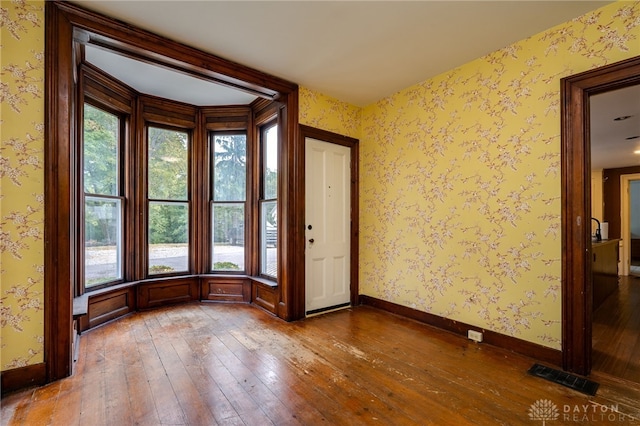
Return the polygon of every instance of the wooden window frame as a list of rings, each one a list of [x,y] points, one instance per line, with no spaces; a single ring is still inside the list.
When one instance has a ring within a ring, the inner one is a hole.
[[[75,152],[77,156],[71,160],[72,166],[76,171],[75,176],[80,192],[83,186],[82,174],[83,114],[83,108],[86,103],[117,115],[120,119],[120,154],[123,158],[119,160],[121,167],[120,174],[122,195],[125,201],[123,223],[123,251],[127,252],[133,250],[131,242],[127,237],[129,233],[127,229],[128,224],[127,217],[135,216],[135,211],[130,208],[131,203],[127,202],[132,197],[132,187],[128,183],[131,173],[129,160],[133,154],[131,142],[134,138],[134,131],[133,114],[135,106],[136,93],[126,86],[110,78],[93,66],[81,63],[78,70],[77,99],[77,128],[73,130],[79,143]],[[89,291],[94,291],[126,281],[132,278],[128,273],[132,265],[126,255],[123,261],[123,276],[121,280],[106,283],[92,287]],[[77,207],[75,214],[78,219],[78,223],[84,223],[82,196],[73,203]],[[81,254],[76,264],[75,277],[84,278],[84,254]],[[83,279],[77,279],[74,288],[74,296],[80,296],[86,291]],[[79,252],[84,243],[84,231],[83,226],[77,234],[76,246]]]
[[[247,181],[245,207],[245,230],[250,229],[252,222],[251,212],[253,195],[253,187],[251,183],[253,179],[253,153],[252,148],[254,141],[252,129],[253,123],[251,106],[218,106],[214,107],[203,107],[199,109],[205,135],[206,143],[197,153],[204,159],[199,165],[204,168],[202,175],[206,178],[201,182],[200,190],[203,202],[201,206],[202,213],[201,217],[206,218],[208,225],[212,220],[212,191],[213,177],[210,173],[213,169],[211,162],[214,148],[211,144],[211,134],[218,133],[231,133],[244,132],[247,137],[247,164],[246,177]],[[212,243],[211,227],[207,225],[206,229],[201,229],[200,239],[201,239],[200,249],[203,273],[219,276],[230,275],[241,275],[226,271],[214,271],[212,267],[213,261],[210,248]],[[250,275],[252,239],[247,237],[252,232],[245,232],[245,269],[244,274]]]
[[[126,210],[127,202],[127,182],[124,171],[127,163],[125,151],[128,145],[126,133],[128,117],[120,112],[115,112],[105,104],[86,97],[84,102],[79,102],[78,121],[79,126],[78,133],[84,134],[84,114],[80,110],[84,111],[84,106],[88,105],[114,115],[118,118],[119,133],[117,142],[119,146],[118,151],[118,193],[121,195],[108,197],[122,200],[122,229],[120,229],[122,245],[121,249],[125,254],[128,250],[126,245],[127,237],[127,214]],[[86,229],[85,210],[87,196],[99,196],[103,194],[92,194],[88,195],[84,189],[83,172],[84,159],[83,155],[85,143],[83,136],[78,148],[78,163],[77,167],[79,171],[78,214],[80,226],[77,233],[78,239],[78,277],[83,278],[77,280],[75,296],[79,296],[88,291],[94,291],[126,281],[126,263],[122,257],[122,275],[120,279],[109,281],[93,286],[88,290],[86,286],[86,278],[85,274],[86,260],[85,233]]]
[[[209,243],[210,251],[207,255],[209,260],[207,271],[212,274],[221,275],[247,275],[251,267],[250,263],[251,259],[249,255],[251,251],[250,239],[249,236],[254,232],[250,227],[253,212],[249,207],[252,196],[251,187],[251,182],[253,178],[251,171],[250,165],[254,161],[251,157],[251,147],[253,142],[249,137],[248,128],[229,130],[228,128],[223,130],[211,130],[207,132],[208,150],[208,165],[207,170],[208,174],[207,178],[209,186],[208,194],[209,214],[207,215],[209,226]],[[225,270],[215,270],[213,267],[213,235],[210,234],[212,228],[213,216],[213,206],[217,204],[238,204],[240,203],[244,204],[244,230],[243,234],[244,254],[244,267],[241,271]],[[246,139],[245,189],[245,199],[242,201],[216,201],[214,198],[214,164],[215,148],[214,143],[215,135],[238,135],[243,134]]]
[[[194,175],[193,152],[195,144],[195,127],[180,127],[173,125],[169,125],[159,121],[149,121],[145,120],[143,124],[144,140],[144,163],[139,165],[142,171],[139,175],[145,183],[143,187],[146,195],[140,201],[140,208],[146,225],[141,231],[144,235],[144,258],[142,258],[144,273],[143,279],[154,279],[175,276],[182,276],[194,274],[196,261],[198,254],[194,246],[194,239],[198,236],[193,230],[194,225],[201,220],[197,210],[193,208],[194,200],[193,189],[198,186],[193,182],[201,177]],[[187,167],[188,171],[187,182],[187,200],[178,200],[150,198],[148,189],[149,165],[149,132],[150,128],[186,133],[188,139],[187,156]],[[149,231],[150,207],[153,202],[158,203],[163,202],[167,203],[186,204],[188,211],[188,251],[187,270],[154,274],[150,273],[150,252]]]
[[[258,180],[260,189],[258,193],[256,210],[254,211],[258,219],[258,227],[253,229],[258,237],[258,243],[256,251],[259,254],[258,261],[257,275],[265,280],[277,283],[278,279],[278,270],[275,276],[267,274],[263,272],[263,262],[266,262],[262,255],[263,238],[267,238],[262,235],[262,204],[275,201],[277,211],[279,211],[278,200],[279,187],[276,191],[276,198],[266,198],[265,192],[266,178],[266,133],[268,129],[278,126],[278,121],[276,116],[267,119],[256,127],[259,135],[258,139],[256,152],[258,153],[257,161],[259,168]],[[278,162],[279,164],[280,153],[278,151]],[[277,241],[282,240],[278,234]],[[278,140],[278,150],[281,145]],[[278,175],[280,168],[278,164]],[[264,241],[265,246],[267,241]],[[279,226],[275,228],[278,230]]]

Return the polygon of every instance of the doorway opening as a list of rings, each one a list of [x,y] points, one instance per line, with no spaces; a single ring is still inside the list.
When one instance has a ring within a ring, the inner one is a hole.
[[[561,85],[562,107],[561,119],[562,189],[562,285],[563,314],[562,347],[563,369],[587,376],[592,369],[592,309],[593,285],[592,281],[591,210],[590,172],[591,160],[590,156],[589,99],[591,95],[640,84],[640,56],[626,60],[562,79]]]

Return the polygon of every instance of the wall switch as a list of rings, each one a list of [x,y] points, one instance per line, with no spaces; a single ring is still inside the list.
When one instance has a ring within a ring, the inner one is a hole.
[[[468,337],[469,339],[479,343],[483,341],[483,336],[482,332],[480,332],[472,330],[468,330]]]

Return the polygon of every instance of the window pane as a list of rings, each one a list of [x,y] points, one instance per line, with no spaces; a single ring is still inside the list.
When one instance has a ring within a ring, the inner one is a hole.
[[[245,216],[244,203],[240,204],[218,204],[213,206],[213,222],[212,226],[213,238],[213,257],[212,270],[217,271],[244,271],[245,267],[244,263],[245,255],[244,224]]]
[[[189,233],[188,216],[188,203],[164,202],[149,202],[149,211],[148,239],[149,247],[149,274],[153,274],[188,271],[188,237]]]
[[[117,116],[94,107],[88,104],[84,104],[83,147],[83,167],[84,193],[119,196],[118,183],[118,136],[119,120]]]
[[[273,277],[277,277],[277,245],[278,241],[277,236],[277,201],[261,202],[261,223],[260,227],[261,255],[261,273]]]
[[[188,136],[185,132],[149,127],[148,132],[148,198],[164,200],[188,200]]]
[[[263,143],[264,168],[264,175],[263,179],[264,185],[264,199],[276,199],[278,186],[277,184],[278,170],[278,129],[276,124],[266,130],[263,135],[264,139]]]
[[[245,201],[246,197],[246,135],[214,135],[214,201]]]
[[[85,271],[85,288],[108,282],[122,279],[122,204],[120,199],[107,199],[96,197],[86,197],[84,211],[85,224],[84,247]]]

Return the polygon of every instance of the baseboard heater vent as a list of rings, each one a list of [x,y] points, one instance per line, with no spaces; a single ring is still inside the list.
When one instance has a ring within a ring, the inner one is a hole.
[[[536,376],[586,394],[594,396],[599,386],[599,384],[595,382],[558,370],[547,367],[536,363],[527,371],[531,375]]]

